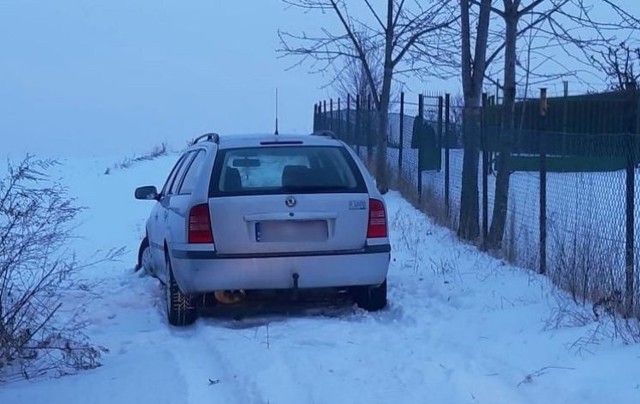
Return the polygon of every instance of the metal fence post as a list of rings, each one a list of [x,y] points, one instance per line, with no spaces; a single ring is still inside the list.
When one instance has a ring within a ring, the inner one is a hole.
[[[367,108],[366,119],[367,125],[366,124],[367,131],[366,136],[367,160],[369,164],[373,158],[373,149],[372,118],[371,120],[372,114],[372,100],[371,94],[368,94],[367,101]]]
[[[398,172],[399,178],[401,178],[402,172],[403,151],[404,137],[404,92],[401,92],[400,97],[400,108],[399,131],[399,147],[398,168]]]
[[[422,201],[422,173],[421,169],[423,164],[422,161],[422,153],[420,152],[420,148],[418,148],[418,156],[417,173],[418,201],[419,205]],[[418,117],[420,125],[424,125],[424,97],[421,93],[418,98]],[[413,135],[416,136],[415,132]]]
[[[636,135],[628,131],[626,138],[627,138],[627,156],[626,179],[626,232],[625,255],[625,316],[629,317],[633,314],[634,304],[634,257],[635,225],[634,221],[635,203],[635,151],[636,147],[635,140]]]
[[[318,121],[317,104],[314,104],[313,121],[313,130],[314,132],[318,130]]]
[[[635,280],[634,246],[635,238],[635,167],[637,158],[636,154],[638,146],[636,142],[637,135],[633,132],[638,132],[637,124],[640,118],[635,116],[640,110],[640,105],[635,104],[639,102],[637,92],[633,90],[626,90],[630,93],[627,98],[627,140],[626,189],[626,232],[625,255],[625,316],[629,317],[633,315],[634,310]]]
[[[547,211],[546,207],[547,203],[547,180],[546,176],[547,172],[546,163],[546,142],[547,96],[547,92],[546,88],[540,88],[540,95],[539,105],[540,127],[539,151],[540,159],[540,192],[539,235],[540,251],[539,274],[546,274],[547,268],[546,262],[547,254]]]
[[[437,99],[437,131],[436,146],[438,153],[440,161],[440,165],[439,169],[441,169],[442,163],[443,136],[443,124],[444,118],[443,120],[444,110],[444,98],[441,94]],[[442,186],[445,188],[444,191],[446,194],[446,184]]]
[[[445,121],[444,136],[445,158],[445,165],[444,169],[445,179],[445,200],[446,212],[447,218],[450,218],[450,140],[450,94],[446,93],[445,96]]]
[[[336,136],[341,137],[342,133],[342,125],[341,104],[341,100],[342,99],[338,98],[337,103],[337,117],[336,128],[334,131]]]
[[[351,102],[351,98],[350,94],[347,95],[346,116],[346,125],[347,127],[345,132],[345,136],[342,140],[346,142],[347,144],[351,144],[351,127],[350,116]]]
[[[333,131],[334,129],[334,119],[333,100],[334,99],[330,98],[329,103],[330,108],[329,117],[329,129]]]
[[[569,82],[567,81],[563,81],[563,116],[562,129],[564,133],[568,133],[568,95],[569,87],[568,89]]]
[[[486,241],[488,236],[488,187],[489,165],[488,147],[486,123],[487,115],[488,97],[487,93],[483,93],[482,102],[481,134],[482,169],[482,240],[483,246]]]
[[[355,135],[354,137],[357,153],[360,158],[360,148],[361,130],[360,125],[361,127],[361,101],[359,93],[356,97],[356,106],[355,129]]]
[[[444,118],[443,120],[444,110],[444,96],[438,96],[437,129],[437,144],[441,154],[442,153],[443,133],[443,124]]]

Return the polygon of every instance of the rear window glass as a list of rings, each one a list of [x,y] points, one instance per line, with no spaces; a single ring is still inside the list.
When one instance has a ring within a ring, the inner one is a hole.
[[[270,147],[243,148],[223,150],[217,155],[210,195],[272,194],[287,193],[366,193],[366,186],[357,166],[347,151],[340,147],[314,146],[276,146]]]

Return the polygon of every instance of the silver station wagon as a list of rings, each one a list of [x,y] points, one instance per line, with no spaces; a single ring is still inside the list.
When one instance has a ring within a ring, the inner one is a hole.
[[[326,134],[303,135],[225,136],[207,134],[197,138],[178,160],[160,192],[153,185],[135,189],[135,198],[156,201],[146,225],[146,236],[140,245],[138,266],[160,279],[166,286],[167,317],[170,324],[182,327],[196,320],[199,297],[214,295],[216,303],[233,303],[252,291],[289,290],[294,294],[303,289],[334,288],[348,291],[357,305],[371,312],[384,308],[387,302],[387,278],[390,256],[386,207],[373,179],[357,155],[344,143]]]

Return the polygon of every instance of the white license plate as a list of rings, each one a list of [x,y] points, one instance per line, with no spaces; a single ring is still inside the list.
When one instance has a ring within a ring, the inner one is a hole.
[[[315,242],[326,241],[328,238],[328,228],[326,220],[277,220],[272,221],[264,221],[255,223],[255,238],[257,242]]]

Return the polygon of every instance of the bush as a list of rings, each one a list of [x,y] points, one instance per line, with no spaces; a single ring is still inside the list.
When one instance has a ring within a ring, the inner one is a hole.
[[[50,160],[38,160],[28,156],[15,167],[9,162],[7,175],[0,181],[0,380],[6,380],[22,376],[28,378],[45,373],[65,374],[98,366],[100,355],[106,349],[90,345],[82,330],[84,325],[59,315],[65,293],[80,289],[74,274],[87,265],[81,265],[66,247],[72,236],[72,222],[83,209],[74,205],[74,201],[60,183],[50,180],[46,172],[58,163]],[[109,252],[104,259],[112,260],[120,252]]]

